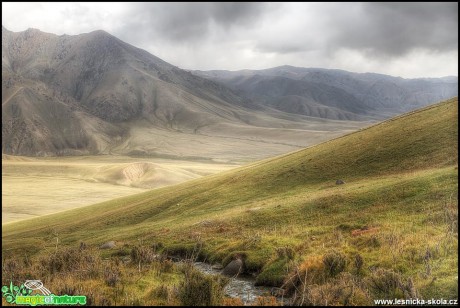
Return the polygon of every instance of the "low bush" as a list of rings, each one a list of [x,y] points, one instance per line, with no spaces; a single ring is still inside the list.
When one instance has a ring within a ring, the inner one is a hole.
[[[261,273],[257,276],[255,286],[260,285],[278,287],[283,286],[284,278],[287,274],[288,270],[289,259],[285,257],[286,258],[278,259],[268,264],[263,268]]]
[[[272,296],[259,296],[255,299],[257,300],[251,305],[254,306],[280,306],[281,304],[277,302],[276,297]]]
[[[323,284],[316,284],[307,286],[303,288],[293,296],[292,305],[305,306],[353,306],[351,305],[366,306],[372,304],[371,300],[363,285],[350,274],[348,273],[341,273],[335,278],[330,280]]]
[[[106,267],[104,271],[104,280],[107,285],[111,287],[115,287],[117,283],[121,280],[121,272],[119,268],[115,265],[111,265],[111,266]]]
[[[284,283],[282,287],[286,289],[287,294],[292,294],[301,290],[305,286],[313,284],[321,284],[325,282],[326,278],[325,272],[325,268],[322,256],[311,256],[299,265],[293,268],[290,273],[286,276]]]
[[[214,306],[222,304],[224,297],[224,286],[228,283],[229,279],[219,275],[214,276],[212,275],[206,275],[195,269],[192,264],[184,264],[183,270],[185,277],[184,281],[180,284],[178,292],[178,297],[181,303],[186,306]]]
[[[345,270],[347,263],[346,257],[340,253],[335,251],[332,251],[324,256],[323,259],[323,263],[325,267],[326,274],[330,277],[334,277],[338,275],[340,273]]]
[[[139,246],[137,246],[132,248],[130,255],[133,262],[136,263],[147,264],[151,263],[157,259],[158,257],[152,249],[147,247]]]
[[[98,253],[89,249],[84,249],[84,250],[72,248],[64,248],[66,249],[61,249],[46,256],[42,256],[39,260],[40,268],[43,275],[50,275],[52,276],[59,273],[78,273],[79,277],[94,278],[99,277],[99,271],[101,259]]]
[[[406,280],[402,275],[392,270],[380,268],[372,272],[368,279],[367,279],[369,287],[373,292],[377,296],[383,298],[415,298],[417,295],[417,291],[415,287],[411,278]]]

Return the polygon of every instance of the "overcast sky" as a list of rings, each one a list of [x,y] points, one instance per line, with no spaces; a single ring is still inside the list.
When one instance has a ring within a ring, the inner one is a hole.
[[[409,78],[418,77],[437,77],[451,75],[458,76],[458,3],[273,3],[269,2],[247,3],[158,3],[8,3],[2,2],[2,23],[7,29],[15,32],[33,28],[52,33],[73,35],[102,29],[130,44],[144,49],[170,63],[185,69],[209,70],[214,69],[238,70],[243,69],[261,69],[284,65],[307,67],[338,68],[355,72],[374,72]]]

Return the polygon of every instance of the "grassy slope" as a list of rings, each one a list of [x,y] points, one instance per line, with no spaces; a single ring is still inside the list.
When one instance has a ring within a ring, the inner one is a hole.
[[[359,252],[363,257],[367,273],[374,267],[390,268],[414,279],[416,285],[426,296],[458,294],[457,283],[457,233],[456,229],[458,177],[458,100],[453,99],[310,148],[212,176],[169,187],[66,212],[3,226],[2,252],[5,256],[25,251],[36,252],[54,245],[56,234],[63,245],[74,245],[81,241],[96,245],[107,240],[114,240],[128,244],[161,242],[170,251],[183,251],[198,243],[204,243],[202,255],[212,261],[227,262],[234,253],[239,252],[246,256],[247,269],[260,271],[259,279],[261,283],[279,284],[283,277],[285,261],[279,248],[286,247],[293,249],[298,263],[315,255],[322,255],[332,249],[340,251],[351,257]],[[351,230],[374,228],[372,232],[352,237]],[[345,181],[345,185],[336,186],[334,181],[339,178]],[[422,261],[428,250],[433,257],[428,261]],[[432,262],[429,274],[426,262]]]

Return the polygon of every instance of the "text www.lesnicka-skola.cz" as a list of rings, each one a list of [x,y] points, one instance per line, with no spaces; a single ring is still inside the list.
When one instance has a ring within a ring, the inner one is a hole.
[[[375,299],[374,302],[375,305],[457,305],[458,300],[456,299],[433,299],[435,298],[424,300],[426,299],[420,299],[417,298],[413,299]]]

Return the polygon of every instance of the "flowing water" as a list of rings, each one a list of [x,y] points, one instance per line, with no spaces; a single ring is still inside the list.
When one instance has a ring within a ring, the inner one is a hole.
[[[234,298],[239,298],[243,301],[244,305],[250,305],[255,302],[258,296],[270,296],[271,287],[255,286],[255,278],[251,276],[246,276],[241,275],[231,278],[224,290],[227,296]],[[194,265],[197,269],[206,274],[215,275],[220,275],[221,270],[215,269],[209,264],[201,262],[195,262]],[[281,298],[277,298],[278,302],[282,304],[286,304],[286,299]]]

